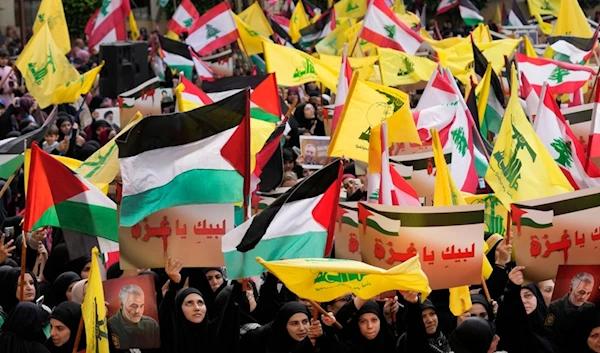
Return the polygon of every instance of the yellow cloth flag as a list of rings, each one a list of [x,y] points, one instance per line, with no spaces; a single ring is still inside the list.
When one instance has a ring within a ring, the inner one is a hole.
[[[484,126],[485,112],[487,108],[491,85],[492,70],[492,66],[489,62],[485,73],[478,85],[476,86],[475,91],[477,99],[477,104],[479,120],[479,126]]]
[[[331,301],[350,292],[363,299],[367,300],[381,293],[392,290],[411,291],[421,293],[423,302],[431,292],[427,277],[422,269],[417,255],[399,265],[386,270],[357,261],[351,260],[316,258],[270,261],[266,261],[257,256],[256,260],[282,281],[284,285],[299,297],[320,302]]]
[[[574,0],[562,0],[560,3],[560,8],[552,34],[554,36],[567,35],[584,38],[591,38],[593,34],[584,12],[581,8],[578,1]]]
[[[345,32],[352,27],[353,23],[352,19],[347,19],[342,21],[338,24],[334,30],[316,44],[315,49],[319,54],[334,55],[338,54],[342,50],[347,38]]]
[[[129,124],[124,128],[112,139],[84,161],[83,164],[75,171],[80,175],[96,186],[106,194],[108,190],[108,185],[113,181],[120,170],[118,159],[118,147],[115,142],[117,138],[127,132],[142,119],[142,115],[138,112],[131,120]]]
[[[52,155],[55,159],[59,161],[73,171],[77,169],[83,162],[72,158],[61,156],[56,155]],[[30,165],[31,159],[31,149],[29,148],[24,151],[24,170],[25,192],[27,192],[29,176]]]
[[[527,2],[529,10],[532,15],[552,15],[558,18],[559,14],[559,10],[561,5],[561,0],[528,0]]]
[[[26,82],[26,87],[36,100],[42,109],[47,107],[52,104],[52,99],[55,89],[67,82],[75,80],[79,77],[79,73],[73,67],[53,39],[47,22],[45,22],[29,41],[18,58],[15,64],[24,77]]]
[[[62,0],[42,0],[33,25],[33,34],[37,33],[42,27],[44,23],[48,24],[50,31],[55,42],[63,54],[67,54],[71,50],[69,32],[64,12]]]
[[[529,38],[530,37],[526,35],[525,37],[524,35],[524,46],[525,54],[530,57],[534,58],[538,57],[538,56]]]
[[[360,79],[364,80],[368,79],[376,74],[375,69],[375,63],[379,60],[379,56],[370,56],[357,58],[351,57],[347,59],[349,59],[349,63],[354,72],[354,73],[358,73]],[[342,56],[325,55],[321,54],[319,58],[323,63],[332,68],[339,68],[341,65]]]
[[[338,157],[343,156],[361,161],[368,162],[369,154],[369,140],[372,130],[384,121],[388,120],[388,134],[390,142],[410,142],[420,144],[420,140],[411,114],[408,95],[401,91],[358,79],[357,75],[353,75],[347,98],[338,124],[328,150],[328,155]]]
[[[88,286],[82,306],[82,316],[84,321],[86,332],[86,351],[98,353],[109,353],[109,348],[106,309],[102,281],[98,260],[98,247],[93,247],[91,255],[91,267],[88,279]]]
[[[292,39],[292,43],[296,43],[300,40],[301,36],[300,30],[310,25],[310,22],[306,13],[303,5],[302,0],[299,0],[295,7],[294,11],[290,19],[289,32],[290,38]]]
[[[482,23],[481,23],[472,31],[472,35],[473,39],[477,45],[484,43],[491,43],[492,41],[492,37],[488,26]]]
[[[408,54],[403,52],[386,48],[378,48],[378,53],[380,58],[379,62],[381,73],[381,78],[383,85],[390,86],[407,85],[429,80],[434,72],[437,68],[438,64],[432,61],[427,58]]]
[[[170,30],[167,31],[166,37],[173,40],[180,41],[180,37],[174,32]]]
[[[334,5],[334,8],[336,16],[339,17],[360,18],[365,16],[367,9],[367,0],[341,0]]]
[[[290,87],[295,86],[309,82],[318,81],[335,93],[337,88],[338,74],[337,69],[333,69],[316,58],[296,49],[270,43],[265,41],[263,42],[266,67],[268,73],[276,72],[278,85]]]
[[[393,11],[397,14],[403,15],[407,13],[404,2],[403,0],[396,0],[393,9]]]
[[[512,73],[511,95],[495,145],[489,161],[489,167],[485,179],[493,190],[500,201],[508,208],[511,203],[551,196],[573,191],[572,187],[540,140],[526,116],[519,102],[518,89],[519,85],[515,68],[513,66]]]
[[[130,11],[129,16],[128,14],[129,23],[129,27],[131,32],[131,36],[132,40],[136,41],[140,39],[140,34],[138,28],[137,23],[134,17],[133,11]]]
[[[434,206],[467,205],[459,190],[456,186],[448,169],[445,159],[439,136],[437,130],[432,129],[431,132],[433,143],[432,142],[435,163],[436,167],[436,172],[434,194]],[[449,300],[449,307],[452,313],[456,316],[461,315],[470,309],[472,305],[470,295],[469,286],[461,286],[448,289],[450,293]]]
[[[502,20],[502,12],[501,5],[498,3],[496,6],[496,8],[494,14],[492,18],[492,23],[493,23],[497,25],[501,25],[503,21]]]
[[[404,14],[398,14],[397,17],[405,24],[409,27],[412,28],[420,24],[420,18],[415,14],[411,12],[407,12]]]
[[[261,35],[267,37],[273,35],[273,30],[262,9],[258,1],[256,1],[251,5],[239,14],[239,18],[257,32]]]
[[[233,16],[237,26],[239,35],[247,55],[260,54],[264,52],[262,42],[267,41],[272,42],[271,40],[263,36],[253,29],[231,10],[232,17]]]
[[[76,102],[82,94],[87,94],[92,88],[97,76],[105,65],[103,61],[99,66],[84,73],[74,80],[68,82],[55,89],[52,99],[52,104],[69,103]]]
[[[536,19],[538,23],[538,25],[541,29],[544,34],[548,36],[551,35],[553,28],[552,24],[548,23],[547,23],[541,18],[540,14],[534,14],[534,16]]]

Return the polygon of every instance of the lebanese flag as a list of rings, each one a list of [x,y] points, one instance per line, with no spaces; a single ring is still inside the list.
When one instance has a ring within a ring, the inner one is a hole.
[[[600,101],[600,88],[596,87],[595,99],[590,129],[590,133],[588,145],[588,154],[589,158],[595,158],[600,157],[600,117],[597,115],[600,115],[599,105]]]
[[[420,111],[432,107],[457,101],[457,98],[453,88],[448,79],[437,70],[435,70],[434,73],[428,82],[418,103],[414,111]]]
[[[31,148],[31,154],[23,230],[30,231],[46,226],[58,227],[99,237],[114,242],[118,242],[118,228],[116,204],[84,178],[75,173],[62,163],[45,152],[34,142]]]
[[[221,76],[215,73],[213,70],[193,49],[189,48],[194,67],[198,76],[204,81],[213,81],[217,79],[221,78]]]
[[[343,110],[344,104],[348,95],[349,89],[350,84],[353,72],[348,60],[347,55],[347,44],[344,44],[342,60],[340,70],[340,74],[338,78],[337,90],[337,94],[335,99],[333,116],[332,119],[332,136]]]
[[[594,164],[589,162],[583,146],[570,129],[557,104],[550,89],[546,87],[542,95],[542,99],[534,125],[534,130],[575,190],[583,189],[593,187],[600,186],[600,171]]]
[[[436,15],[437,16],[443,13],[448,11],[453,8],[457,6],[459,6],[459,0],[441,0],[437,8]]]
[[[459,103],[456,108],[456,116],[449,132],[449,137],[452,141],[452,163],[450,169],[451,173],[456,185],[462,192],[475,193],[478,183],[478,179],[475,166],[474,150],[472,128],[473,130],[473,119],[469,119],[465,108]]]
[[[342,160],[336,160],[313,174],[285,192],[259,214],[251,218],[222,237],[222,250],[229,277],[233,279],[245,278],[263,273],[265,269],[254,260],[258,256],[268,261],[284,259],[311,258],[319,258],[327,255],[331,252],[343,170]]]
[[[521,97],[525,100],[527,107],[527,114],[532,121],[534,121],[536,116],[540,101],[539,97],[529,82],[527,78],[523,72],[521,74]]]
[[[432,140],[431,129],[437,130],[440,136],[440,141],[442,146],[445,146],[448,139],[448,135],[455,118],[458,104],[442,104],[413,112],[413,117],[417,131],[421,140],[424,145],[431,145]]]
[[[100,44],[126,40],[127,36],[125,18],[131,11],[129,1],[125,0],[112,0],[108,1],[103,1],[102,6],[92,17],[86,26],[88,39],[88,47],[95,52],[99,51]]]
[[[177,8],[167,26],[169,30],[175,33],[179,36],[184,32],[188,32],[195,22],[200,16],[197,10],[190,0],[183,0]]]
[[[423,40],[420,36],[400,20],[394,12],[385,4],[383,0],[373,0],[368,7],[361,30],[359,37],[375,44],[381,47],[399,50],[414,55],[419,48]]]
[[[235,41],[239,38],[236,24],[227,2],[223,2],[208,11],[199,18],[190,29],[188,37],[185,42],[192,47],[200,55],[206,55]]]
[[[574,92],[587,83],[596,72],[593,68],[580,65],[572,64],[544,58],[532,58],[520,53],[516,54],[518,65],[519,74],[524,73],[534,89],[539,95],[544,82],[548,82],[548,84],[554,94],[568,94]]]

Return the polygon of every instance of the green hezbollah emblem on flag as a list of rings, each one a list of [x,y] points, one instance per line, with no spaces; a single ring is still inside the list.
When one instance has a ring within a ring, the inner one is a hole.
[[[247,27],[244,27],[244,28],[248,34],[249,35],[253,37],[258,36],[258,33],[255,31]]]
[[[346,12],[348,13],[353,11],[359,8],[359,5],[357,4],[355,4],[351,1],[349,1],[346,8]]]
[[[392,25],[394,24],[390,25],[384,25],[384,28],[387,33],[387,37],[391,39],[394,39],[396,32],[396,25]]]
[[[52,73],[56,72],[56,69],[53,58],[51,49],[49,46],[48,54],[48,58],[46,62],[43,66],[36,70],[36,63],[30,62],[28,64],[28,68],[30,73],[33,77],[36,84],[39,85],[43,82],[44,78],[48,75],[49,71],[48,70],[48,66],[51,65],[52,67]]]
[[[553,149],[560,155],[555,160],[556,162],[564,167],[568,168],[572,167],[573,160],[572,156],[572,152],[571,148],[570,143],[571,142],[567,143],[561,139],[558,138],[553,140],[550,144]]]
[[[459,128],[452,131],[451,130],[452,139],[461,155],[464,157],[466,153],[466,151],[468,147],[467,139],[466,139],[463,127],[459,127]]]
[[[384,121],[390,116],[397,112],[405,104],[402,100],[392,95],[380,90],[375,90],[380,94],[384,96],[388,99],[387,102],[377,102],[373,104],[368,108],[367,113],[367,120],[370,126],[363,132],[360,135],[358,139],[360,140],[369,141],[372,128],[380,124]]]
[[[217,38],[219,36],[220,30],[216,28],[209,24],[207,24],[207,30],[206,28],[207,34],[206,39],[209,39],[213,37]]]
[[[400,68],[397,74],[397,76],[406,76],[414,72],[414,65],[412,61],[407,57],[404,57],[403,60],[404,65],[404,69]]]
[[[367,275],[365,274],[347,273],[325,272],[319,272],[315,279],[313,283],[316,284],[321,282],[332,283],[345,283],[355,281],[361,282]]]
[[[313,63],[308,59],[306,58],[305,57],[301,67],[297,67],[293,75],[293,78],[298,80],[302,78],[307,75],[315,75],[316,73]]]
[[[550,11],[554,11],[554,10],[548,1],[549,0],[542,0],[542,5],[541,9],[543,10]]]
[[[535,162],[537,155],[525,139],[523,135],[517,130],[513,123],[514,119],[515,118],[511,117],[511,125],[513,133],[512,136],[512,147],[507,164],[505,161],[504,151],[499,151],[493,154],[499,168],[509,183],[510,188],[518,191],[518,182],[521,177],[520,173],[522,165],[522,161],[517,157],[520,150],[525,148],[528,152],[533,162]]]

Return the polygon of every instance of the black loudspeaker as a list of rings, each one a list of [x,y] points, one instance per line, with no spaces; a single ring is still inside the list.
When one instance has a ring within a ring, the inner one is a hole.
[[[100,94],[105,97],[115,98],[120,94],[137,86],[149,79],[148,59],[148,43],[140,41],[122,41],[111,43],[100,45],[100,61],[104,61],[105,65],[100,74]]]

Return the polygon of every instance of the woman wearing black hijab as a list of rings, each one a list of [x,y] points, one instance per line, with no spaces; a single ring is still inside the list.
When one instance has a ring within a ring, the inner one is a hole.
[[[454,353],[481,353],[496,352],[496,348],[499,340],[499,338],[496,334],[494,324],[479,317],[470,317],[457,326],[450,336],[450,344]]]
[[[5,312],[9,312],[19,304],[20,286],[20,268],[12,268],[4,272],[0,282],[0,305]],[[24,289],[24,297],[23,302],[32,302],[36,300],[38,291],[37,279],[30,270],[26,270],[24,277],[25,286]],[[1,349],[0,352],[4,352]]]
[[[445,336],[440,328],[435,306],[428,298],[421,304],[419,304],[419,295],[415,292],[401,292],[406,301],[405,312],[406,333],[401,338],[399,344],[399,352],[406,353],[445,353],[450,352],[450,346],[448,340]]]
[[[303,128],[309,131],[312,135],[319,136],[325,136],[325,131],[324,122],[317,118],[317,113],[314,105],[310,103],[305,103],[297,106],[294,112],[293,116],[297,124],[298,128]]]
[[[63,112],[59,112],[56,124],[59,129],[59,137],[58,141],[59,143],[67,138],[69,141],[69,146],[67,152],[60,152],[55,148],[52,152],[52,154],[65,156],[72,158],[76,158],[78,152],[80,148],[77,144],[78,129],[75,128],[76,124],[73,117],[67,113]]]
[[[44,313],[40,307],[32,303],[23,302],[18,304],[10,314],[0,330],[0,352],[15,353],[49,353],[48,349],[44,347],[43,343],[46,339],[43,330],[45,319]]]
[[[79,324],[82,316],[81,305],[73,302],[63,302],[54,308],[50,317],[50,324],[51,326],[50,337],[46,342],[45,347],[52,353],[72,353],[75,342]],[[79,351],[85,348],[86,338],[82,329],[82,335],[80,339],[78,350]]]
[[[62,274],[55,280],[44,304],[51,308],[56,306],[63,302],[71,300],[71,290],[73,285],[77,282],[81,280],[81,278],[76,272],[69,271]]]
[[[165,337],[161,336],[162,341],[160,346],[165,347],[165,352],[182,353],[190,353],[194,352],[209,353],[214,352],[214,342],[210,330],[207,308],[202,295],[199,290],[189,287],[178,291],[174,298],[173,319],[173,324],[165,329],[171,331]],[[165,296],[165,300],[169,299]]]

